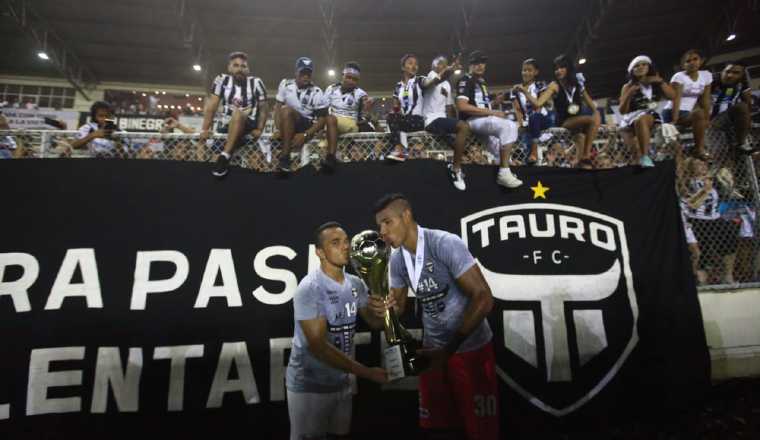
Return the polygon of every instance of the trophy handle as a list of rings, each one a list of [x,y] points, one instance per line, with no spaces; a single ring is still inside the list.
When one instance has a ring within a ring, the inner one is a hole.
[[[412,336],[401,324],[396,311],[392,309],[388,309],[386,312],[384,322],[386,341],[389,345],[396,344],[407,341],[415,341]]]

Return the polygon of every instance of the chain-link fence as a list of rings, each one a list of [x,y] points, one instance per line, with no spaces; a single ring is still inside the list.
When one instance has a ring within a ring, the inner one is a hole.
[[[753,156],[736,153],[733,132],[712,128],[707,132],[706,149],[713,159],[707,162],[686,155],[693,146],[693,137],[688,133],[673,138],[656,131],[648,154],[654,161],[675,158],[677,165],[677,189],[685,222],[685,232],[692,257],[694,272],[702,288],[725,288],[730,286],[760,284],[760,226],[756,220],[760,199],[757,176],[759,171]],[[0,131],[0,158],[79,158],[84,157],[214,162],[226,143],[225,135],[215,135],[203,143],[196,134],[115,133],[109,138],[95,141],[78,149],[73,147],[77,131]],[[631,132],[603,126],[593,143],[592,153],[594,168],[601,169],[636,165],[640,162],[635,152],[636,140]],[[369,132],[344,135],[339,138],[337,156],[342,163],[384,159],[394,149],[388,132]],[[570,167],[577,162],[575,145],[584,140],[561,128],[552,128],[544,132],[538,140],[535,158],[537,166]],[[261,172],[274,172],[281,149],[276,135],[264,134],[259,140],[243,139],[232,160],[231,164]],[[408,158],[451,161],[453,138],[416,132],[407,135]],[[326,141],[324,137],[311,140],[292,154],[293,169],[308,166],[319,167],[326,150]],[[473,137],[468,144],[464,159],[465,164],[498,164],[499,151],[489,149],[487,140]],[[512,166],[523,166],[528,162],[530,147],[520,143],[513,151]],[[750,136],[751,145],[757,149],[760,139],[760,127],[754,127]]]

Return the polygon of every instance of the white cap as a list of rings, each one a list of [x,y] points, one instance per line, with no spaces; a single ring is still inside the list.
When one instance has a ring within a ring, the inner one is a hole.
[[[636,57],[629,63],[628,69],[628,73],[631,74],[636,64],[638,64],[642,62],[648,63],[651,67],[652,63],[652,59],[645,55],[640,55]]]

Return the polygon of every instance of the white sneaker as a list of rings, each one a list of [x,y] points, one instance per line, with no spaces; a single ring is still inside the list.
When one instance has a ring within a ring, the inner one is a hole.
[[[450,163],[447,165],[449,177],[452,183],[457,190],[463,191],[467,188],[464,180],[464,175],[461,169],[457,171],[454,171],[453,164]]]
[[[522,185],[523,182],[514,175],[509,168],[504,169],[500,169],[497,176],[497,184],[501,185],[508,188],[516,188]]]

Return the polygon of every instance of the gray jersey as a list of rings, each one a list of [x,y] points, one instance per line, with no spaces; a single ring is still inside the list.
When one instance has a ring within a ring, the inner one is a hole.
[[[422,320],[424,333],[423,346],[440,348],[450,341],[461,325],[464,312],[469,303],[469,298],[465,296],[456,284],[456,280],[475,264],[475,260],[462,240],[449,232],[423,228],[425,241],[424,248],[424,266],[418,284],[414,290],[422,310]],[[410,287],[411,281],[400,248],[391,255],[390,283],[392,288]],[[465,352],[477,349],[491,340],[492,332],[486,319],[480,324],[459,347],[458,352]]]
[[[293,298],[295,328],[292,348],[286,374],[286,388],[292,392],[335,392],[348,385],[348,373],[331,367],[319,360],[310,353],[307,340],[298,321],[325,318],[327,322],[327,341],[348,356],[354,358],[354,339],[357,311],[367,306],[368,298],[367,288],[361,279],[351,274],[346,274],[344,282],[340,284],[326,275],[320,268],[308,274],[300,283]]]

